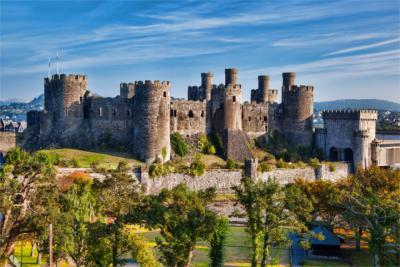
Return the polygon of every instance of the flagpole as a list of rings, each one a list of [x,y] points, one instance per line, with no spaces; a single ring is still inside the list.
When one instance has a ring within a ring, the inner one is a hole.
[[[51,72],[50,74],[51,70],[50,69],[51,59],[49,55],[48,62],[48,77],[50,80]]]
[[[56,64],[57,74],[59,74],[59,53],[57,50],[57,63]]]

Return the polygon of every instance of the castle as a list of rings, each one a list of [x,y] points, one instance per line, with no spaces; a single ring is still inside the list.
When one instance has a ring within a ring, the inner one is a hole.
[[[249,140],[256,138],[274,130],[280,131],[289,143],[311,145],[313,138],[312,122],[313,106],[313,86],[295,86],[295,73],[283,73],[282,98],[281,104],[277,104],[278,90],[269,88],[269,76],[263,75],[258,77],[258,88],[251,90],[251,102],[242,102],[242,88],[238,81],[238,69],[225,69],[225,84],[216,85],[212,83],[213,73],[201,73],[201,86],[188,86],[188,100],[170,98],[171,83],[167,81],[137,81],[133,83],[120,83],[120,95],[113,98],[97,96],[88,90],[88,78],[84,75],[55,75],[44,79],[44,110],[27,112],[28,127],[39,139],[35,141],[37,148],[52,147],[66,147],[91,148],[107,143],[127,149],[143,161],[150,163],[156,161],[167,161],[171,156],[170,134],[177,132],[186,138],[201,134],[219,134],[223,142],[224,157],[239,161],[253,157],[249,148]]]

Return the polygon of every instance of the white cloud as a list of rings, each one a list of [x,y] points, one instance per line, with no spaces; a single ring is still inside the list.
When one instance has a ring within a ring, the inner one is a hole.
[[[400,42],[400,38],[396,38],[394,39],[386,40],[384,41],[366,45],[364,45],[343,49],[326,54],[326,56],[329,56],[343,54],[351,52],[354,52],[368,49],[373,48],[379,47],[395,43],[399,43]]]

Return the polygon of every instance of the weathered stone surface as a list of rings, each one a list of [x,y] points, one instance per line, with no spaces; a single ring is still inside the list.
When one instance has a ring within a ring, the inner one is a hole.
[[[29,126],[35,137],[35,148],[58,147],[74,147],[88,149],[97,147],[110,146],[132,152],[142,160],[147,162],[170,159],[170,133],[177,132],[188,138],[204,133],[209,134],[217,133],[224,138],[225,156],[240,161],[251,156],[247,143],[247,137],[254,139],[276,129],[281,132],[294,144],[311,144],[310,112],[312,112],[312,104],[313,87],[294,86],[295,73],[284,74],[283,104],[276,104],[277,90],[269,89],[269,75],[258,76],[259,88],[252,93],[252,103],[242,104],[242,88],[238,81],[238,69],[228,67],[225,71],[225,84],[212,85],[213,74],[209,72],[201,73],[201,86],[192,86],[188,88],[188,100],[171,100],[169,82],[150,81],[130,83],[121,83],[119,96],[112,98],[100,97],[87,90],[88,80],[85,75],[54,75],[50,78],[45,78],[44,88],[45,94],[45,110],[28,114]],[[163,159],[163,149],[166,155]]]

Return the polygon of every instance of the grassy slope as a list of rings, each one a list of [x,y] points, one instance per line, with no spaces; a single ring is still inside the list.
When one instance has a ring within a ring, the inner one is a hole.
[[[113,152],[94,152],[75,149],[71,149],[65,148],[66,149],[61,149],[41,150],[48,154],[56,154],[60,156],[60,160],[70,160],[74,158],[79,162],[80,167],[90,167],[91,163],[98,162],[100,167],[113,168],[117,166],[119,162],[124,161],[128,162],[131,166],[137,166],[143,163],[134,158],[133,156],[127,153]]]

